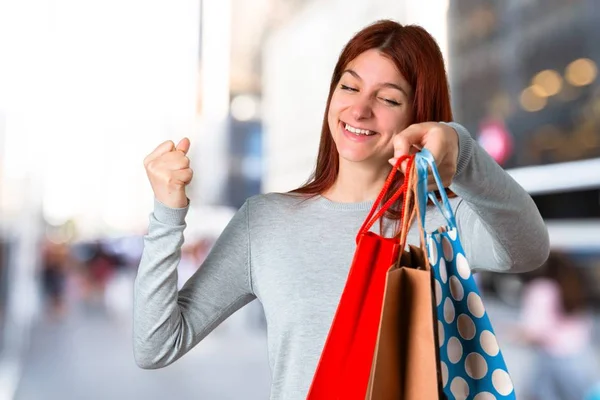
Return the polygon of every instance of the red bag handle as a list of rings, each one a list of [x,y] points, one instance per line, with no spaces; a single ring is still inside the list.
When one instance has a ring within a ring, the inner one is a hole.
[[[395,176],[402,162],[408,159],[406,171],[411,171],[414,160],[414,156],[408,155],[404,155],[399,158],[389,174],[385,182],[383,187],[373,205],[369,213],[359,231],[356,240],[358,242],[361,235],[365,234],[373,225],[399,198],[401,196],[407,192],[408,184],[408,179],[405,179],[402,185],[392,197],[376,212],[377,209],[383,198],[388,191]],[[404,210],[402,208],[401,214],[402,216]]]

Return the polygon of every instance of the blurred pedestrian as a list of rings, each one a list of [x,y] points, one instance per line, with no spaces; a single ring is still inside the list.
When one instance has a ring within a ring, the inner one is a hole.
[[[46,238],[42,246],[41,269],[41,281],[42,289],[48,315],[54,319],[61,319],[66,314],[66,290],[69,247],[64,243],[58,243]]]
[[[546,264],[525,284],[522,305],[521,327],[517,334],[521,341],[532,346],[535,352],[535,363],[526,388],[527,398],[533,400],[582,400],[598,377],[598,367],[593,344],[593,323],[588,286],[583,271],[566,254],[552,252]]]

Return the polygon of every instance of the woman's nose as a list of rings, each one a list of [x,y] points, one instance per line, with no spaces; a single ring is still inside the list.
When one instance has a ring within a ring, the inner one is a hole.
[[[356,102],[352,106],[351,111],[352,117],[356,120],[369,119],[372,115],[372,111],[370,103],[367,99],[356,99]]]

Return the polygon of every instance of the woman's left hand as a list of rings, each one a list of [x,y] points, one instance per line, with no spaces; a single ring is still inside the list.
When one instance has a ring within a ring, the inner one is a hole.
[[[388,161],[394,166],[398,158],[404,155],[413,154],[423,148],[427,148],[433,156],[441,178],[445,188],[450,186],[456,173],[459,152],[458,135],[456,131],[449,125],[435,122],[424,122],[426,123],[413,124],[394,136],[393,140],[394,152],[394,157]],[[437,186],[433,178],[432,174],[429,174],[429,190],[437,190]],[[402,163],[401,169],[404,174],[405,172],[407,161]]]

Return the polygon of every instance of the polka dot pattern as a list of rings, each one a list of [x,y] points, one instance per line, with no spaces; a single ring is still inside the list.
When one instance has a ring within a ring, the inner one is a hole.
[[[454,305],[450,298],[446,298],[445,302],[444,303],[444,311],[443,309],[444,315],[444,320],[449,324],[453,322],[454,320],[455,314],[455,310]]]
[[[475,325],[473,321],[469,316],[465,314],[461,314],[458,318],[458,330],[462,338],[466,340],[472,340],[476,333],[476,329]]]
[[[444,259],[445,258],[441,258],[439,262],[439,267],[441,282],[445,284],[447,281],[447,272],[446,263]]]
[[[429,252],[428,250],[429,256],[429,260],[431,265],[436,265],[438,262],[437,251],[438,253],[438,244],[435,242],[430,238],[428,242]]]
[[[456,337],[451,337],[453,338],[450,338],[447,345],[448,353],[448,357],[451,362],[455,364],[459,362],[461,360],[463,353],[463,351],[461,343]]]
[[[471,353],[466,357],[465,364],[465,368],[467,373],[471,378],[476,379],[480,379],[484,377],[487,373],[488,368],[487,367],[487,363],[481,355],[477,353]]]
[[[443,361],[439,364],[441,364],[442,380],[442,386],[445,387],[448,383],[448,368],[446,364]]]
[[[467,279],[471,276],[471,272],[470,267],[465,257],[462,253],[458,253],[456,257],[456,265],[458,273],[462,279]]]
[[[451,240],[452,241],[456,241],[457,237],[457,230],[455,229],[451,229],[449,230],[448,231],[448,236]]]
[[[442,288],[440,282],[436,280],[435,283],[435,294],[436,304],[438,307],[441,303],[443,298],[442,292]]]
[[[498,345],[498,342],[483,303],[455,227],[450,227],[427,234],[428,255],[433,269],[435,280],[434,286],[438,324],[438,336],[440,352],[440,361],[443,389],[448,399],[460,400],[516,400],[514,388]]]
[[[491,332],[486,330],[481,333],[480,338],[480,343],[483,350],[490,356],[495,357],[499,352],[499,347],[495,335]]]
[[[455,276],[450,277],[450,289],[452,296],[454,300],[459,301],[463,299],[464,295],[464,290],[462,284],[459,279]]]
[[[469,394],[469,387],[467,383],[462,377],[457,377],[452,380],[450,390],[453,396],[454,395],[456,400],[465,400]]]
[[[477,293],[471,292],[467,298],[467,305],[470,313],[474,316],[478,318],[482,318],[485,314],[485,309],[483,305],[481,298]]]
[[[492,374],[492,380],[494,388],[502,395],[505,396],[513,392],[514,388],[510,377],[506,371],[501,369],[496,369]]]
[[[497,400],[497,398],[492,394],[488,392],[481,392],[475,396],[473,400]]]
[[[443,255],[445,259],[449,262],[453,261],[454,256],[454,252],[451,244],[450,241],[447,236],[444,236],[442,240],[442,245]]]

